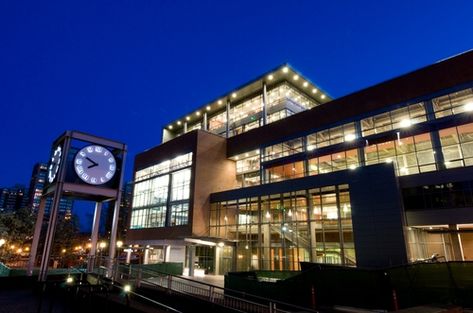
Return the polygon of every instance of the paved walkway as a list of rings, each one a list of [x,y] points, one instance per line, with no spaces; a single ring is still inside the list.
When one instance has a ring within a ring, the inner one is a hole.
[[[199,277],[193,276],[195,277],[184,276],[180,276],[187,279],[195,280],[193,281],[201,282],[212,285],[222,288],[224,288],[224,275],[206,275],[203,277]]]

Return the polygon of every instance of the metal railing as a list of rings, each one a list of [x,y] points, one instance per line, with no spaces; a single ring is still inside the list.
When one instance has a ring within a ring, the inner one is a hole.
[[[318,312],[314,310],[306,307],[302,307],[272,299],[265,298],[225,288],[183,277],[141,268],[134,268],[130,266],[116,264],[113,270],[113,276],[115,280],[132,284],[137,288],[145,288],[157,289],[169,293],[178,293],[196,298],[228,308],[240,311],[254,313],[274,313],[305,312]]]

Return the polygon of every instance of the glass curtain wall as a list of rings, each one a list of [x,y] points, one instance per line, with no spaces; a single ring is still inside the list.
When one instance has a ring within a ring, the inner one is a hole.
[[[188,223],[188,218],[190,191],[192,152],[141,170],[136,172],[132,208],[130,229],[152,228],[170,226],[184,225]]]
[[[299,262],[304,261],[351,265],[356,265],[351,216],[351,208],[348,185],[339,185],[307,190],[302,190],[279,194],[275,194],[215,203],[211,204],[210,225],[210,236],[236,241],[236,270],[245,271],[258,269],[271,270],[300,270]]]

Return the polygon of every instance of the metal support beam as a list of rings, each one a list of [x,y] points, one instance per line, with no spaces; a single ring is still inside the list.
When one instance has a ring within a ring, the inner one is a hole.
[[[42,226],[44,221],[44,217],[46,201],[46,197],[41,197],[40,204],[38,209],[37,216],[34,233],[28,264],[27,271],[27,276],[32,276],[34,267],[36,262],[37,251],[41,234]]]
[[[95,260],[95,255],[97,250],[98,232],[99,232],[100,220],[102,206],[102,202],[96,202],[92,227],[91,240],[91,247],[89,253],[88,259],[87,270],[88,272],[92,272],[94,268]]]

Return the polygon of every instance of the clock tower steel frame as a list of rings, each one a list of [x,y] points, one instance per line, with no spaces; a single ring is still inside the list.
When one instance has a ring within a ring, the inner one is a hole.
[[[109,249],[109,258],[107,266],[109,276],[111,272],[116,251],[116,240],[123,179],[127,148],[125,144],[112,140],[76,131],[66,131],[53,142],[52,147],[53,152],[58,146],[62,146],[62,154],[58,170],[54,180],[44,189],[37,215],[33,239],[28,263],[27,274],[32,276],[37,254],[45,212],[46,198],[52,197],[52,204],[41,260],[38,281],[46,282],[50,256],[54,238],[59,210],[60,199],[64,196],[76,199],[96,202],[91,237],[91,247],[88,259],[87,270],[92,271],[96,253],[99,227],[102,204],[110,201],[114,202],[114,207]],[[120,164],[117,163],[115,176],[112,180],[114,184],[92,185],[80,180],[73,168],[74,157],[69,157],[74,153],[76,141],[88,145],[99,145],[113,150],[120,159]]]

